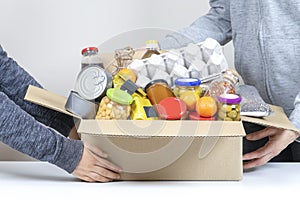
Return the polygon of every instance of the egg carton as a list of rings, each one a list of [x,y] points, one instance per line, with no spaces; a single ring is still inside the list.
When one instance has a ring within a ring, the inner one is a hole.
[[[207,38],[206,40],[202,42],[197,44],[191,43],[184,47],[179,49],[173,49],[167,52],[163,53],[159,55],[153,54],[150,58],[142,59],[135,59],[132,63],[128,65],[128,68],[133,70],[137,75],[137,79],[136,84],[141,87],[143,87],[152,80],[159,79],[163,79],[168,82],[169,86],[173,87],[174,83],[177,78],[199,78],[203,84],[204,83],[210,81],[218,77],[228,68],[228,64],[222,51],[221,45],[215,40],[211,38]]]

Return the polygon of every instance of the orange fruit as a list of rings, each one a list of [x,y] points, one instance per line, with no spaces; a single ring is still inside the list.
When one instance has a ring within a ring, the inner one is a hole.
[[[217,104],[215,100],[211,97],[209,96],[206,96],[199,98],[196,104],[196,112],[202,117],[211,117],[215,115],[217,111]]]
[[[181,99],[186,103],[187,107],[188,110],[191,111],[195,110],[196,104],[199,98],[199,96],[193,91],[185,91],[187,92],[183,92],[180,96],[180,100]]]

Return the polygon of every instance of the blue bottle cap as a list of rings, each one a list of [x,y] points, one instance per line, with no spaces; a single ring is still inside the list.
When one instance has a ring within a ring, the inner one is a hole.
[[[177,78],[175,81],[175,85],[180,86],[199,86],[201,84],[201,80],[197,78]]]

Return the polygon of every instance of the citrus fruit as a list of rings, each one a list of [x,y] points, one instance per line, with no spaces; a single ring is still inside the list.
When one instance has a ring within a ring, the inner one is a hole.
[[[216,102],[212,97],[208,96],[204,96],[204,97],[199,98],[196,104],[196,111],[200,116],[205,117],[210,117],[214,116],[217,111],[217,106]]]
[[[187,107],[188,110],[191,111],[195,110],[196,104],[199,98],[199,96],[193,91],[187,91],[183,92],[180,96],[180,99],[184,101],[186,103]]]

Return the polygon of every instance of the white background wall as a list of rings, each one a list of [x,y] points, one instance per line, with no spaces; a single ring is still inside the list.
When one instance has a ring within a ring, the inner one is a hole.
[[[198,17],[206,13],[209,9],[208,0],[107,0],[0,0],[0,43],[7,52],[12,57],[41,83],[45,87],[49,90],[62,95],[67,96],[69,92],[73,88],[76,76],[80,69],[81,49],[90,45],[98,46],[102,43],[114,36],[124,32],[145,27],[157,27],[175,30],[188,25]],[[230,44],[226,49],[226,56],[232,66],[232,48]]]

